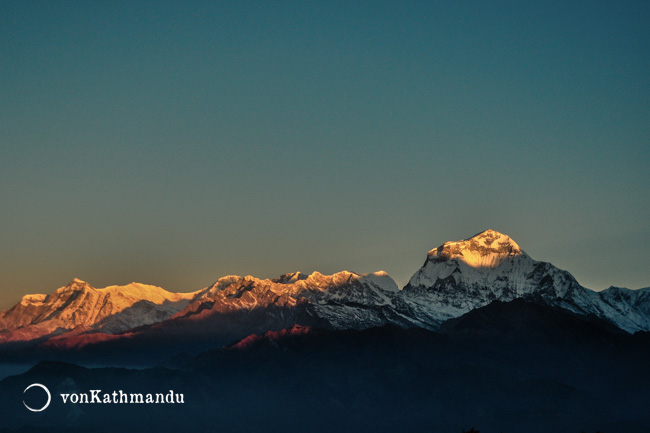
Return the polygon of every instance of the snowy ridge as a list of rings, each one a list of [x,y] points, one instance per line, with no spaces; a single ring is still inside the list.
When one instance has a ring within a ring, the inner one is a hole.
[[[274,279],[259,279],[252,276],[227,276],[220,279],[211,286],[202,290],[200,296],[172,318],[195,319],[205,318],[211,315],[253,310],[270,307],[301,308],[321,323],[335,329],[362,329],[373,326],[379,326],[386,323],[382,315],[382,309],[392,307],[393,299],[399,290],[393,279],[384,271],[367,274],[359,274],[347,271],[343,271],[330,275],[324,275],[318,272],[307,275],[298,272],[286,274]]]
[[[596,293],[597,297],[594,314],[608,319],[621,328],[629,332],[634,332],[639,330],[650,331],[650,288],[646,288],[637,290],[632,290],[624,288],[611,287],[603,291]]]
[[[61,334],[79,327],[87,330],[114,333],[167,319],[184,307],[195,297],[197,293],[171,293],[159,287],[135,283],[124,286],[110,286],[99,290],[85,282],[75,278],[67,285],[56,290],[50,295],[25,295],[16,306],[0,313],[0,342],[23,341]]]

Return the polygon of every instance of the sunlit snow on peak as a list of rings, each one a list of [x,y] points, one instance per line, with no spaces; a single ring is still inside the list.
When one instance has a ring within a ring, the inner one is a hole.
[[[510,258],[521,255],[526,255],[517,243],[508,236],[493,230],[487,230],[468,239],[454,242],[447,242],[440,246],[428,252],[428,260],[436,262],[441,262],[454,259],[460,261],[473,268],[496,268],[504,261]]]

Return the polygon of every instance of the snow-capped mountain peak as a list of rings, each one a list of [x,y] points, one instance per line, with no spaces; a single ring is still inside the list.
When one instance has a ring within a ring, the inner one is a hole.
[[[508,236],[493,230],[487,230],[465,240],[445,243],[429,252],[425,263],[412,277],[403,291],[409,295],[404,297],[405,301],[422,316],[439,323],[450,318],[459,316],[496,300],[507,301],[530,295],[537,294],[553,299],[563,297],[572,290],[584,290],[568,272],[558,269],[550,264],[533,260]]]
[[[422,318],[426,318],[428,322],[439,323],[450,318],[456,317],[497,300],[507,302],[519,298],[534,297],[548,304],[561,307],[580,314],[593,314],[603,318],[630,332],[650,329],[650,293],[613,288],[598,293],[581,286],[570,273],[554,266],[550,263],[533,260],[508,236],[493,230],[487,230],[468,239],[446,243],[430,251],[424,264],[412,277],[404,290],[404,302]]]
[[[513,290],[515,295],[523,290],[525,285],[525,276],[533,271],[538,262],[534,261],[521,249],[517,243],[508,236],[493,230],[487,230],[462,241],[446,242],[440,246],[429,251],[424,265],[413,275],[405,289],[422,288],[439,286],[440,281],[454,282],[454,287],[462,280],[470,284],[493,289],[508,286],[509,290]],[[498,297],[498,292],[492,294]]]
[[[490,229],[482,232],[470,238],[461,241],[451,242],[447,242],[440,246],[428,252],[427,260],[437,262],[441,262],[449,260],[458,260],[473,268],[497,268],[503,261],[518,255],[526,255],[516,242],[506,235]]]
[[[272,281],[276,283],[287,284],[291,284],[301,280],[307,279],[309,275],[306,275],[298,271],[298,272],[287,273],[280,276],[272,280]]]
[[[366,274],[362,274],[360,279],[369,281],[375,284],[376,286],[381,288],[386,291],[396,293],[400,290],[395,281],[391,278],[387,272],[382,270],[375,272]]]
[[[59,288],[50,296],[54,296],[56,294],[61,294],[71,292],[87,290],[95,290],[89,283],[77,278],[75,278],[66,285]]]

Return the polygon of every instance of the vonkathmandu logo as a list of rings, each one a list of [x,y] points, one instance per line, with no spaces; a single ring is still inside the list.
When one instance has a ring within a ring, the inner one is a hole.
[[[102,390],[89,390],[88,392],[78,393],[63,393],[59,394],[63,404],[168,404],[184,404],[184,394],[170,390],[166,393],[127,393],[122,390],[118,390],[110,392],[102,392]],[[40,408],[36,408],[30,407],[24,400],[23,403],[27,409],[33,412],[40,412],[46,409],[50,404],[52,399],[49,389],[45,386],[39,383],[35,383],[28,386],[23,393],[34,387],[41,388],[47,394],[47,402]]]
[[[73,404],[166,404],[184,404],[184,395],[170,390],[165,394],[161,393],[149,393],[145,394],[141,393],[126,393],[121,390],[104,393],[100,390],[91,390],[87,393],[80,393],[60,394],[64,404],[69,402]]]

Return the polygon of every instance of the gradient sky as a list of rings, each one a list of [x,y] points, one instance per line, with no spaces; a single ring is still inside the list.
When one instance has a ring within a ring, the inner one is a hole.
[[[650,1],[467,2],[191,2],[58,2],[2,1],[0,9],[0,309],[10,307],[25,293],[49,293],[77,276],[98,287],[135,281],[158,285],[172,291],[195,291],[228,274],[270,277],[292,271],[332,273],[344,269],[359,272],[387,270],[402,286],[421,265],[429,248],[492,228],[508,234],[533,257],[569,270],[584,286],[598,290],[614,285],[635,288],[650,286],[650,173]]]

